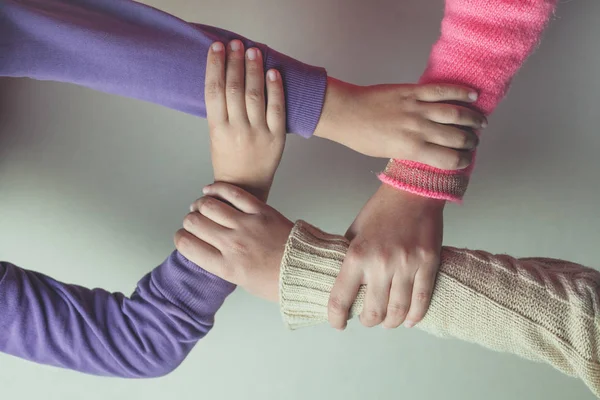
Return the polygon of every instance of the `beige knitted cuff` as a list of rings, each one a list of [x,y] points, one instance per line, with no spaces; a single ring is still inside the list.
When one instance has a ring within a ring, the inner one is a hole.
[[[303,221],[297,221],[289,236],[282,261],[280,276],[280,298],[281,310],[285,324],[291,329],[315,325],[327,321],[327,307],[330,293],[340,269],[349,245],[348,241],[342,236],[328,234]],[[364,286],[359,292],[357,301],[351,311],[352,316],[359,313],[364,297]]]
[[[385,170],[379,175],[381,181],[398,189],[406,191],[426,197],[456,202],[460,202],[465,194],[469,181],[469,174],[470,170],[446,171],[439,170],[423,164],[409,161],[391,159],[388,163]]]

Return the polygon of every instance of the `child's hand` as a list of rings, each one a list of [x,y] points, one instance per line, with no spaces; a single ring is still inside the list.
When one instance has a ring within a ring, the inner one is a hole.
[[[329,78],[325,101],[321,117],[314,135],[332,140],[363,154],[376,157],[386,157],[416,161],[438,168],[451,170],[465,168],[472,162],[473,151],[478,144],[478,139],[474,131],[487,126],[486,118],[480,113],[462,105],[448,104],[444,102],[473,103],[477,98],[476,92],[463,86],[440,84],[411,85],[401,84],[366,86],[356,86]]]
[[[279,301],[278,286],[280,265],[287,239],[294,224],[274,209],[247,192],[233,185],[224,183],[215,183],[204,188],[205,196],[194,202],[191,207],[191,211],[184,220],[183,227],[175,234],[175,243],[177,250],[189,260],[223,279],[243,287],[251,294],[275,302]]]
[[[440,256],[443,232],[443,217],[444,201],[427,198],[399,190],[382,183],[379,189],[364,206],[349,229],[346,235],[351,242],[347,253],[329,299],[329,323],[337,329],[345,328],[349,311],[356,297],[360,284],[368,285],[363,310],[359,319],[363,325],[370,327],[381,323],[388,328],[395,328],[403,323],[409,328],[422,320],[428,309],[440,263]]]
[[[284,91],[280,74],[275,70],[267,71],[266,82],[268,102],[265,101],[265,80],[262,55],[259,49],[251,48],[245,54],[242,42],[234,40],[227,47],[227,55],[223,43],[214,43],[209,50],[205,86],[205,98],[210,135],[212,160],[215,181],[232,183],[248,190],[265,202],[284,148],[286,123]]]

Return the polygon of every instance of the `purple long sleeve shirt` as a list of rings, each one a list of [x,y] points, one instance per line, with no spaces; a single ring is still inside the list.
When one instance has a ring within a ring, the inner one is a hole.
[[[209,45],[216,40],[227,42],[234,38],[242,39],[246,46],[259,46],[264,53],[266,68],[276,68],[283,74],[288,110],[288,131],[308,137],[313,133],[320,116],[326,85],[326,74],[323,69],[303,64],[273,50],[221,29],[186,22],[153,8],[127,0],[0,0],[0,76],[29,78],[73,83],[106,92],[153,102],[205,118],[204,91],[205,60]],[[152,377],[166,374],[179,365],[193,347],[212,327],[215,313],[234,286],[202,270],[175,251],[165,262],[142,279],[131,297],[61,283],[41,274],[21,269],[9,263],[0,263],[0,351],[33,361],[99,375],[130,377]]]

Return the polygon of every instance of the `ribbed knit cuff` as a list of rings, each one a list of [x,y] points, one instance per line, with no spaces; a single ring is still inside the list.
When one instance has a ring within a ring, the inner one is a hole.
[[[325,69],[305,64],[272,49],[268,48],[266,58],[266,69],[276,68],[282,76],[285,89],[285,94],[287,117],[287,131],[308,138],[312,136],[320,118],[324,102],[327,85],[327,74]]]
[[[378,176],[381,182],[402,190],[425,197],[455,202],[461,202],[469,183],[469,175],[472,168],[461,170],[443,170],[412,161],[391,159],[387,165],[385,170]]]
[[[204,270],[181,255],[178,251],[174,251],[165,262],[155,269],[151,274],[151,279],[168,301],[185,311],[192,317],[198,321],[213,321],[214,316],[228,295],[232,293],[236,286]]]
[[[283,256],[280,274],[280,305],[283,318],[288,328],[295,329],[315,325],[327,321],[327,308],[330,294],[348,248],[349,243],[345,237],[326,233],[305,222],[300,220],[295,225],[290,234]],[[365,287],[361,287],[355,303],[351,310],[351,317],[361,312]]]

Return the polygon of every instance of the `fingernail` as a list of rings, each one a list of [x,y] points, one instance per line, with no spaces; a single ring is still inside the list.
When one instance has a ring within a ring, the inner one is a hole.
[[[190,212],[193,212],[194,210],[194,204],[191,204],[189,207]]]
[[[486,128],[488,126],[488,122],[485,120],[481,123],[481,127],[484,128]]]
[[[273,70],[269,70],[267,74],[269,80],[272,81],[272,82],[277,80],[277,75],[278,75],[277,71]]]
[[[257,54],[256,49],[252,48],[247,50],[247,58],[250,60],[255,60],[257,58]]]
[[[404,322],[404,326],[407,328],[411,328],[416,324],[412,321],[408,321],[408,320]]]
[[[235,40],[231,42],[230,45],[232,51],[236,51],[240,50],[241,46],[241,42],[237,40]]]
[[[475,92],[470,92],[468,96],[468,98],[472,101],[476,101],[478,98],[478,94]]]
[[[211,49],[212,47],[213,52],[219,52],[223,50],[223,44],[219,42],[212,44]]]
[[[210,185],[208,185],[204,187],[203,188],[202,190],[203,194],[205,194],[209,191]]]

